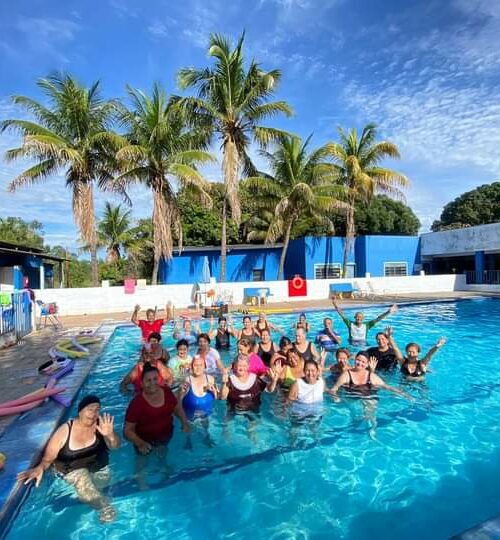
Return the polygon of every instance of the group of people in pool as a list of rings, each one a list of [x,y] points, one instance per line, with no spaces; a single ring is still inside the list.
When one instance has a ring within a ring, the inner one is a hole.
[[[141,472],[147,455],[153,451],[165,456],[167,445],[173,434],[173,415],[177,416],[184,432],[189,432],[193,423],[206,428],[215,400],[226,400],[229,415],[242,413],[249,417],[260,408],[262,392],[273,393],[279,391],[290,403],[299,404],[304,419],[309,417],[308,408],[322,403],[326,394],[336,402],[343,396],[374,399],[378,389],[384,389],[408,399],[414,399],[402,390],[385,383],[379,372],[400,369],[404,377],[414,381],[423,380],[434,353],[446,343],[443,337],[420,359],[420,345],[413,343],[406,344],[405,355],[398,347],[391,326],[376,334],[377,345],[366,349],[369,329],[398,309],[394,305],[373,320],[366,321],[362,312],[355,313],[354,320],[349,319],[334,299],[332,304],[348,329],[348,340],[351,346],[363,349],[356,354],[351,366],[351,351],[342,345],[342,337],[334,330],[332,318],[324,318],[323,327],[316,335],[314,342],[308,339],[311,329],[304,313],[294,325],[295,341],[283,335],[277,344],[272,341],[271,332],[285,333],[269,321],[263,312],[254,323],[249,315],[244,316],[242,328],[235,328],[231,319],[220,317],[217,326],[212,322],[209,331],[204,333],[188,319],[174,325],[173,336],[177,341],[174,354],[163,348],[161,332],[169,318],[157,318],[154,310],[147,310],[145,320],[138,317],[140,307],[136,306],[131,321],[141,329],[143,344],[140,359],[121,381],[120,391],[134,394],[126,410],[123,434],[134,446],[137,456],[137,471]],[[80,499],[99,510],[102,521],[113,520],[115,510],[99,488],[109,479],[108,450],[120,447],[120,437],[115,433],[113,417],[100,413],[100,398],[92,395],[83,398],[78,405],[78,417],[60,426],[50,439],[40,463],[35,467],[19,474],[18,478],[26,483],[34,480],[38,486],[46,469],[51,467],[74,487]],[[237,352],[230,366],[224,365],[219,352],[231,349],[231,339],[237,339]],[[329,355],[335,360],[328,366]],[[190,355],[190,348],[195,348],[195,355]]]

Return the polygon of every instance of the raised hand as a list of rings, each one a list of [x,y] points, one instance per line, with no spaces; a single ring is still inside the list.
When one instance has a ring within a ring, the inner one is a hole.
[[[447,341],[445,337],[441,337],[438,341],[436,345],[438,348],[442,347],[446,342]]]
[[[96,426],[96,430],[104,437],[111,437],[114,432],[114,417],[107,413],[102,414],[104,415],[99,416],[99,421]]]
[[[387,338],[389,338],[393,337],[394,334],[393,329],[391,326],[387,326],[385,329],[384,333],[386,334]]]
[[[368,364],[368,368],[373,372],[374,372],[378,363],[378,361],[376,357],[374,356],[370,356]]]
[[[136,304],[134,308],[135,313],[136,312],[139,312],[141,308],[139,304]]]
[[[389,312],[390,314],[394,313],[398,310],[398,306],[395,304],[394,304],[390,307]]]

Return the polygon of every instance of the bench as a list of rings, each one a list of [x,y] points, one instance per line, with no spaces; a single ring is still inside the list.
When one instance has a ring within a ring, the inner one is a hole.
[[[329,288],[330,292],[330,297],[338,296],[341,300],[344,294],[349,294],[352,299],[354,297],[354,293],[359,290],[355,289],[351,283],[339,283],[337,284],[330,284]]]
[[[267,304],[267,298],[272,295],[270,291],[270,288],[266,287],[250,287],[243,289],[243,293],[244,299],[243,297],[244,304],[246,299],[249,300],[253,305],[252,301],[254,297],[258,306],[260,303]]]

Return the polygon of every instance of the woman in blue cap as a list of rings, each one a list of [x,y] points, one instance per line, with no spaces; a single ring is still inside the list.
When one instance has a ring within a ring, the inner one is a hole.
[[[109,480],[109,449],[117,449],[120,445],[120,440],[114,430],[114,418],[107,413],[101,414],[99,397],[92,395],[87,395],[78,403],[78,415],[76,419],[70,420],[59,427],[49,440],[42,459],[38,465],[18,474],[18,480],[27,484],[33,480],[38,488],[46,470],[52,466],[55,472],[64,480],[75,488],[79,499],[99,511],[101,521],[105,522],[114,520],[116,513],[109,500],[101,492],[99,487],[103,487]]]

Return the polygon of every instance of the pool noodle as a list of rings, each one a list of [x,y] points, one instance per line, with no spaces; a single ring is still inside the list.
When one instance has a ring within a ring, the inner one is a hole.
[[[8,401],[0,404],[0,410],[3,409],[20,406],[31,403],[34,401],[44,400],[46,398],[59,393],[63,392],[66,388],[42,388],[42,389],[14,400]]]

